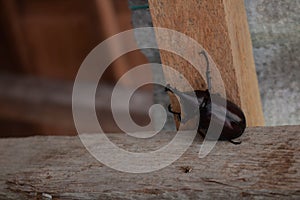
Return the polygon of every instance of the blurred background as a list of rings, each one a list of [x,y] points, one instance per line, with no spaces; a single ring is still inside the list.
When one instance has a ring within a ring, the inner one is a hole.
[[[83,60],[92,49],[101,42],[111,36],[122,31],[132,28],[131,21],[131,14],[127,0],[6,0],[0,0],[0,136],[26,136],[39,134],[46,135],[52,134],[63,135],[76,135],[72,116],[71,101],[73,82],[77,72]],[[101,79],[103,85],[97,94],[97,102],[100,102],[96,110],[104,116],[99,120],[106,132],[113,132],[120,131],[114,123],[110,109],[110,94],[114,85],[124,72],[135,66],[149,62],[141,52],[135,51],[121,57],[112,64]],[[138,91],[131,101],[136,105],[132,108],[132,114],[135,121],[142,125],[149,122],[146,110],[142,110],[147,104],[152,105],[152,87],[145,87]],[[144,74],[149,78],[150,74]]]
[[[74,0],[0,0],[0,137],[9,137],[39,135],[77,135],[72,116],[72,87],[77,72],[82,62],[89,52],[101,42],[113,35],[132,28],[152,25],[150,13],[148,9],[130,10],[128,6],[146,5],[148,0]],[[255,59],[266,124],[270,126],[300,124],[300,18],[299,12],[300,6],[300,0],[245,0]],[[134,51],[121,57],[114,62],[105,73],[101,80],[102,85],[96,96],[97,112],[103,116],[99,121],[106,132],[119,132],[120,130],[114,122],[110,108],[110,97],[113,86],[126,71],[138,65],[150,62],[160,62],[158,51]],[[166,102],[166,98],[150,86],[139,89],[132,98],[131,115],[140,126],[149,123],[148,108],[154,102]],[[151,72],[150,72],[138,78],[152,78]],[[147,39],[135,37],[137,43]],[[161,72],[157,72],[154,77],[158,77]]]

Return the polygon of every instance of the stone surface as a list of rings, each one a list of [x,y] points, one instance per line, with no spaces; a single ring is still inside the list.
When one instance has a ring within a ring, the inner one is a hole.
[[[300,0],[245,0],[249,24],[253,43],[256,66],[262,100],[265,119],[267,125],[300,124],[300,48],[300,17],[299,13],[300,5]]]

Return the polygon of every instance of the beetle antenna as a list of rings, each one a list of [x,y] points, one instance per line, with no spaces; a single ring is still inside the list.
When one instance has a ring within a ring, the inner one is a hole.
[[[205,58],[207,66],[206,72],[206,76],[208,89],[209,93],[211,90],[211,77],[210,72],[211,74],[209,60],[205,51],[203,49],[199,54],[201,55],[202,54]]]

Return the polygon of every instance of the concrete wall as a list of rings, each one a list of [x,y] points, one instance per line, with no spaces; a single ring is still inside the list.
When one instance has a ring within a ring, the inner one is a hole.
[[[262,100],[266,124],[269,125],[300,124],[300,13],[300,0],[245,0],[245,4],[247,12],[249,25],[252,38],[254,55]]]

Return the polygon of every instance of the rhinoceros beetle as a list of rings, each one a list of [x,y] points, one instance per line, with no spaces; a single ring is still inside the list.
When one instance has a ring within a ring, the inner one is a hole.
[[[185,112],[184,119],[182,119],[181,113],[173,111],[170,104],[167,110],[177,116],[180,122],[184,123],[195,117],[196,113],[195,110],[199,108],[200,119],[197,131],[199,133],[204,137],[206,136],[209,125],[212,119],[216,123],[222,123],[223,127],[222,131],[219,137],[220,138],[216,138],[208,136],[208,139],[212,139],[225,140],[229,141],[234,144],[239,144],[242,142],[233,141],[233,139],[240,137],[243,133],[246,127],[246,121],[245,116],[243,112],[240,107],[230,101],[224,99],[220,94],[214,94],[210,94],[211,85],[210,76],[209,62],[205,51],[200,52],[200,54],[204,55],[207,63],[207,69],[206,76],[208,85],[208,89],[204,91],[202,90],[197,90],[189,92],[181,92],[174,88],[169,85],[165,86],[165,90],[170,92],[174,94],[179,97],[182,106],[188,105],[188,108],[184,108]],[[225,109],[226,111],[225,122],[220,120],[220,113],[217,112],[221,109]],[[226,101],[226,109],[218,103]],[[211,100],[212,95],[214,95],[214,103]],[[196,101],[193,95],[193,92],[197,99]],[[212,104],[216,109],[212,110]]]

